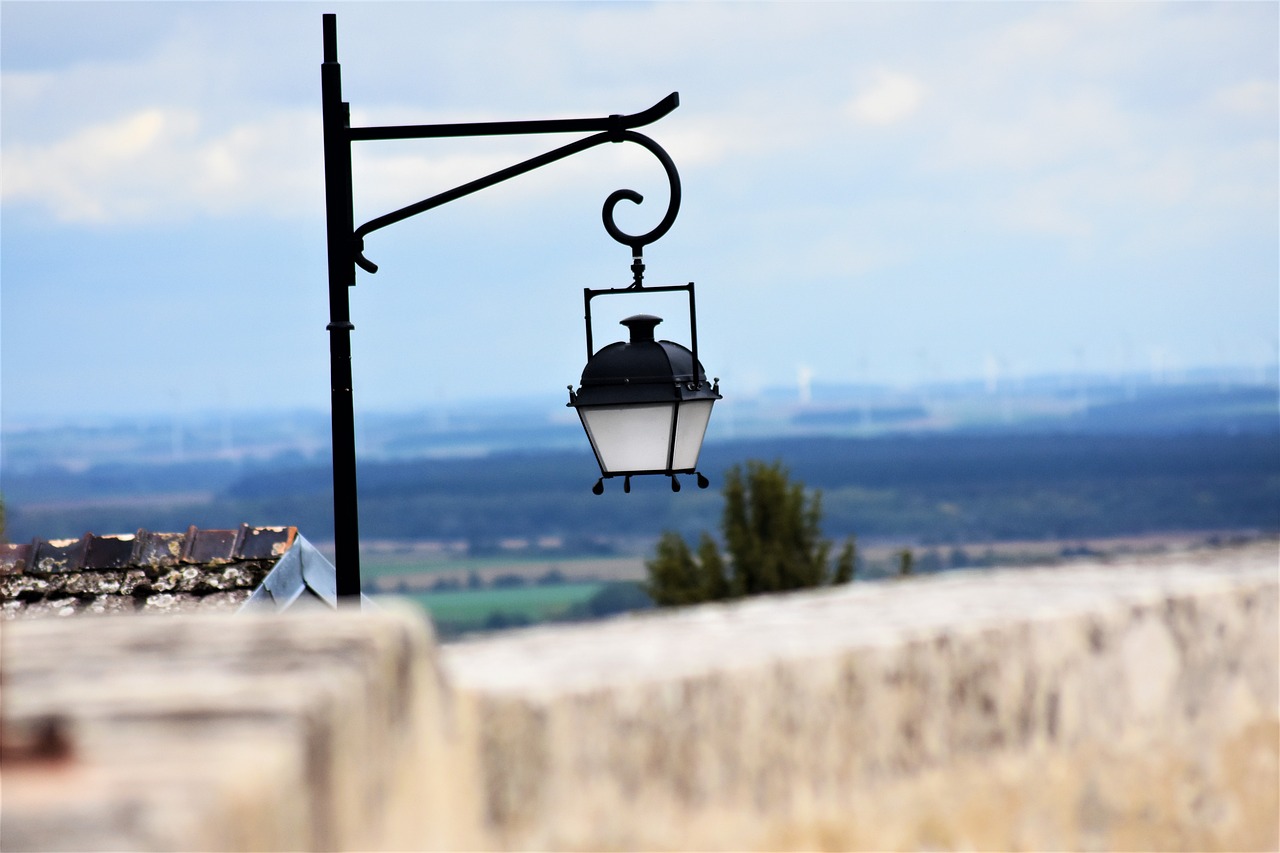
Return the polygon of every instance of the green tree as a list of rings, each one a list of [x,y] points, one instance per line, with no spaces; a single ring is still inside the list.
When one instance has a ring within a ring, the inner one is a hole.
[[[701,593],[701,583],[700,568],[684,540],[679,534],[668,531],[663,534],[658,543],[655,558],[647,563],[648,580],[646,590],[657,606],[669,606],[695,603],[706,599]]]
[[[649,578],[646,590],[658,606],[682,605],[852,581],[856,565],[856,544],[852,536],[847,540],[833,568],[828,566],[832,543],[821,536],[821,493],[816,491],[807,496],[803,483],[793,482],[780,461],[770,465],[753,460],[729,470],[723,491],[725,501],[721,529],[728,557],[727,562],[715,540],[707,532],[702,533],[696,557],[680,535],[668,531],[660,538],[654,558],[646,563]]]
[[[852,582],[856,572],[856,537],[849,535],[837,561],[836,567],[832,582],[834,584],[842,584]]]
[[[702,596],[699,600],[706,601],[722,600],[730,597],[731,587],[724,563],[715,540],[707,532],[701,534],[698,556],[699,571],[702,582],[700,588]]]

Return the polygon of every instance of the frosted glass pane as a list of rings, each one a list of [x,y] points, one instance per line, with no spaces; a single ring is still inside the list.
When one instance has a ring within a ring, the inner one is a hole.
[[[653,405],[580,408],[587,433],[606,473],[625,471],[666,470],[674,404],[660,403]]]
[[[701,400],[684,403],[681,407],[676,431],[675,450],[672,467],[676,470],[690,469],[696,466],[714,400]]]

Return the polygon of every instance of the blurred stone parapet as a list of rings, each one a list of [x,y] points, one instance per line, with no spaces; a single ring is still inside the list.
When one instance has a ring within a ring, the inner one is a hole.
[[[1274,541],[1250,545],[1042,569],[949,573],[514,632],[437,647],[421,614],[396,609],[275,616],[25,620],[0,623],[0,757],[5,785],[0,811],[3,849],[757,849],[1275,849],[1280,842],[1279,552]]]
[[[431,728],[438,703],[431,632],[419,614],[384,610],[374,615],[345,612],[251,616],[188,613],[176,619],[120,618],[35,619],[0,623],[0,771],[5,787],[0,804],[0,850],[269,850],[404,849],[417,839],[421,771],[432,759],[421,740]]]

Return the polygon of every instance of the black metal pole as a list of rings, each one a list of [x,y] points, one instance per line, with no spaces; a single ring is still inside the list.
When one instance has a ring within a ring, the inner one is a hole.
[[[324,61],[321,67],[330,317],[331,402],[336,591],[339,599],[358,599],[361,592],[353,392],[350,333],[354,327],[350,321],[348,288],[356,283],[353,244],[353,217],[349,107],[342,101],[340,66],[337,60],[336,15],[323,15]]]

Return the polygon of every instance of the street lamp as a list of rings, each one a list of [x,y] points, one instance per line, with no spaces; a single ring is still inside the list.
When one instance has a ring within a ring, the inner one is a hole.
[[[374,231],[604,143],[634,142],[654,154],[668,175],[670,192],[667,210],[657,226],[642,235],[630,235],[615,225],[614,210],[620,201],[643,202],[641,194],[625,189],[614,191],[605,201],[601,217],[608,235],[631,249],[633,281],[627,288],[584,289],[588,362],[578,392],[570,386],[570,406],[576,407],[602,472],[592,491],[602,494],[604,479],[622,475],[628,493],[632,475],[669,475],[674,492],[679,490],[678,474],[696,474],[699,486],[706,488],[707,479],[695,470],[712,403],[720,398],[718,383],[710,384],[698,359],[693,285],[645,287],[643,248],[668,232],[680,206],[680,178],[669,156],[655,141],[633,130],[661,119],[679,105],[678,92],[639,113],[598,118],[372,127],[350,127],[350,105],[342,100],[340,66],[337,60],[336,15],[323,15],[324,60],[321,67],[330,315],[331,399],[333,450],[334,516],[337,596],[349,600],[360,595],[359,547],[353,400],[348,287],[354,286],[356,266],[374,274],[379,268],[365,256],[365,238]],[[376,218],[356,228],[354,224],[351,144],[356,141],[517,135],[568,132],[592,135]],[[611,344],[596,352],[592,347],[591,300],[599,296],[660,292],[687,291],[689,299],[691,349],[667,340],[655,341],[654,328],[661,320],[651,315],[636,315],[622,322],[631,329],[630,341]]]
[[[592,490],[597,496],[603,492],[603,479],[624,476],[624,491],[629,492],[631,476],[653,474],[670,476],[673,492],[681,488],[676,473],[696,473],[699,487],[706,488],[708,480],[695,469],[713,403],[720,398],[718,380],[711,386],[697,357],[696,328],[693,311],[693,283],[679,287],[652,288],[648,290],[688,290],[690,301],[692,350],[670,340],[655,341],[655,328],[663,319],[649,314],[634,315],[621,322],[630,330],[630,341],[613,343],[592,354],[590,300],[599,295],[634,292],[630,290],[586,290],[589,361],[583,371],[579,391],[570,390],[570,406],[576,407],[603,474]]]

